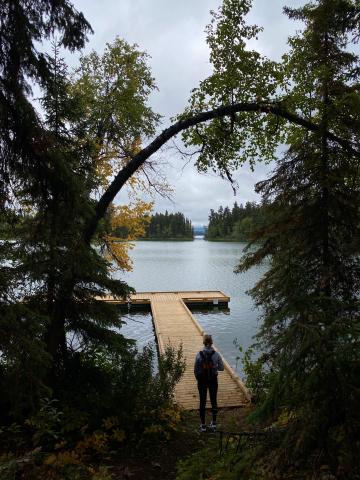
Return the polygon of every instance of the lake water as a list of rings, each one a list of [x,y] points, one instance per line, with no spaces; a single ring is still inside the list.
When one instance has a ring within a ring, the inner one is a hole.
[[[264,272],[265,266],[254,268],[245,273],[235,275],[233,271],[243,253],[246,244],[227,242],[208,242],[202,239],[196,239],[192,242],[162,242],[155,241],[137,242],[131,256],[134,262],[134,271],[118,276],[139,291],[221,290],[231,298],[228,311],[214,308],[210,310],[193,311],[194,315],[207,333],[212,334],[215,343],[232,367],[241,373],[241,368],[237,363],[238,350],[233,343],[235,339],[246,349],[252,342],[252,336],[257,332],[259,311],[255,309],[251,297],[245,293],[256,283]],[[122,332],[126,337],[136,339],[139,348],[154,340],[154,332],[150,314],[139,313],[122,316],[127,324],[122,327]]]

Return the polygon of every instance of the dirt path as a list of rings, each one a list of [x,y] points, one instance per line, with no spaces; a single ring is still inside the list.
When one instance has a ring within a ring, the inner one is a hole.
[[[179,431],[168,441],[142,447],[127,453],[119,461],[118,465],[112,467],[111,470],[116,480],[175,480],[176,476],[176,464],[179,459],[185,458],[211,443],[218,443],[218,435],[210,432],[202,433],[199,432],[199,421],[197,412],[184,412],[184,418],[179,427]],[[245,417],[249,412],[249,408],[234,408],[219,411],[218,424],[219,429],[230,431],[238,431],[247,429]]]

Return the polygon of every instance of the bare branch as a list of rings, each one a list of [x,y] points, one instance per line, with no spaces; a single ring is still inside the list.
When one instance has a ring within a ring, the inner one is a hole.
[[[192,156],[202,153],[203,149],[203,145],[201,149],[190,152],[185,151],[180,149],[180,148],[176,143],[174,139],[173,140],[173,146],[180,155],[185,158],[186,157],[190,157],[190,160],[194,157]]]
[[[145,167],[147,167],[158,174],[153,165],[151,162],[146,162],[142,168],[141,172],[145,177],[148,184],[157,194],[173,203],[173,201],[170,194],[164,188],[165,178],[163,178],[163,180],[159,182],[155,182],[152,180]]]
[[[230,182],[232,190],[234,190],[233,191],[235,197],[237,192],[238,187],[238,183],[233,179],[231,174],[229,170],[225,167],[223,167],[228,181]],[[224,177],[221,173],[221,177],[224,178]]]

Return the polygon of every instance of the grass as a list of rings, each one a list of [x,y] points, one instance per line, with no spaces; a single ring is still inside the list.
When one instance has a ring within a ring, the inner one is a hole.
[[[180,459],[184,459],[204,448],[210,446],[216,447],[219,441],[219,435],[211,432],[201,433],[199,430],[199,417],[196,411],[189,412],[183,412],[183,419],[177,431],[169,441],[156,442],[145,445],[140,445],[136,450],[128,451],[124,451],[118,459],[117,464],[112,466],[111,471],[115,478],[130,478],[133,480],[176,480],[176,464]],[[237,432],[248,429],[245,421],[245,417],[249,412],[249,408],[236,408],[232,409],[223,409],[219,411],[218,420],[218,429],[221,430]],[[207,423],[211,421],[211,416],[208,412],[207,419]]]

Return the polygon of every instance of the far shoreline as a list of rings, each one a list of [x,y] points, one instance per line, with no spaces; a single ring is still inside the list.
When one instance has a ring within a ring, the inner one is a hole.
[[[185,238],[162,238],[156,237],[158,238],[140,238],[135,240],[136,242],[141,241],[146,241],[144,242],[151,241],[171,241],[176,242],[180,241],[180,242],[184,241],[188,241],[190,242],[195,240],[195,238],[183,237]]]
[[[223,239],[225,238],[217,239],[208,239],[203,236],[196,236],[193,238],[141,238],[132,240],[114,239],[115,243],[116,242],[132,243],[137,242],[191,242],[199,240],[203,240],[208,242],[219,243],[228,243],[247,244],[250,242],[247,240]]]

